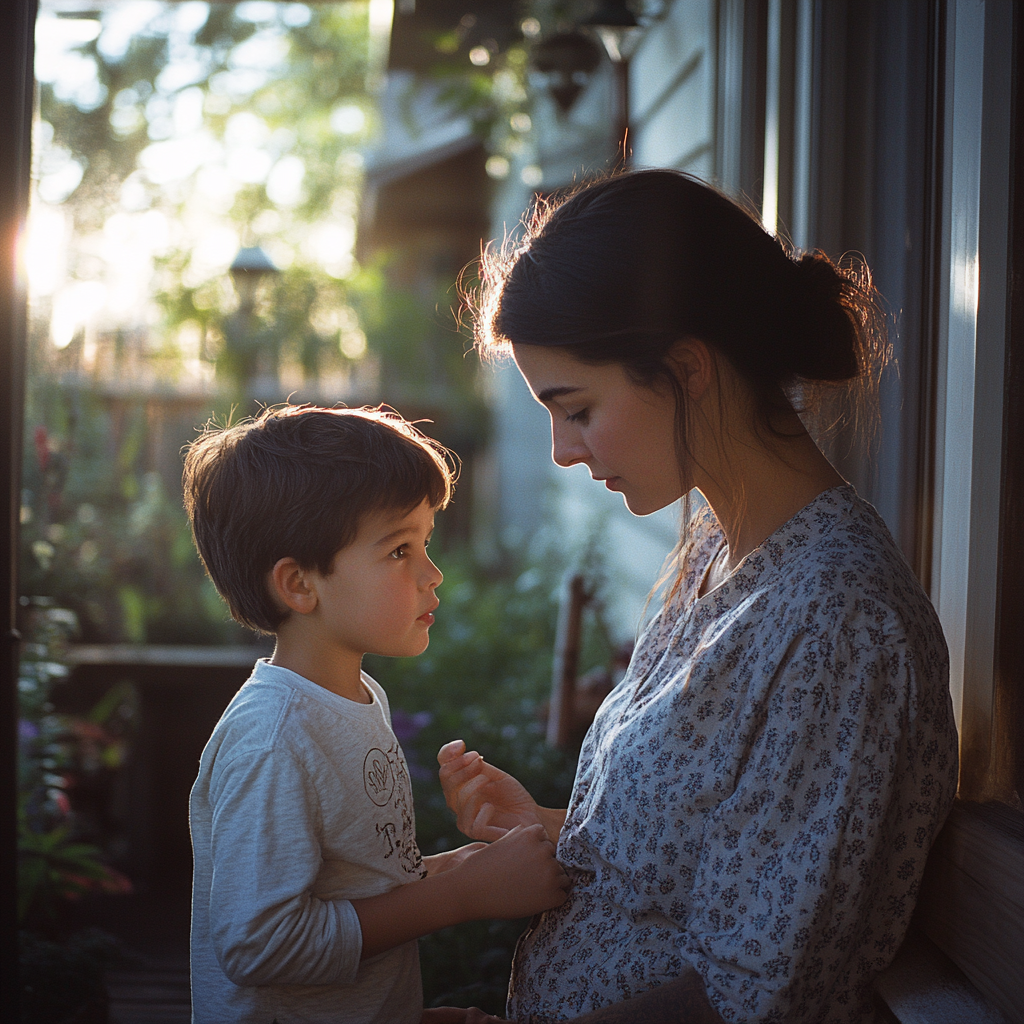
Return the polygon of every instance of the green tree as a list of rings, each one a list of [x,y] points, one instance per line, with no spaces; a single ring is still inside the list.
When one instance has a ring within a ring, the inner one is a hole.
[[[217,642],[245,636],[230,624],[191,547],[175,482],[177,450],[208,415],[252,410],[243,389],[260,371],[290,370],[290,381],[343,373],[365,357],[366,340],[348,297],[361,170],[359,150],[373,129],[373,106],[367,90],[368,26],[366,2],[306,7],[298,3],[114,5],[70,18],[40,17],[39,108],[36,154],[39,189],[33,212],[34,226],[59,223],[67,267],[63,276],[50,273],[56,254],[42,246],[43,274],[34,277],[26,440],[22,592],[52,596],[78,613],[85,639],[99,640]],[[224,272],[238,244],[264,243],[282,268],[249,309],[240,308]],[[201,388],[191,423],[175,410],[181,392],[206,380],[215,368],[219,389]],[[106,305],[90,324],[79,301],[98,294]],[[135,272],[128,303],[114,309],[128,271]],[[132,256],[124,242],[162,235]]]

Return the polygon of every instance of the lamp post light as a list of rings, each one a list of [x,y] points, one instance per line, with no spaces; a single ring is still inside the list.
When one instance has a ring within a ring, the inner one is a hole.
[[[264,352],[259,338],[255,336],[255,307],[259,287],[267,278],[279,274],[279,270],[264,250],[259,245],[240,248],[228,270],[239,299],[239,309],[229,319],[225,333],[229,372],[249,393],[259,387],[268,392],[277,390],[277,352]]]
[[[624,0],[607,0],[600,4],[594,14],[583,23],[583,27],[590,29],[599,37],[615,69],[616,75],[618,116],[617,121],[617,137],[622,153],[622,166],[629,164],[628,142],[629,120],[629,62],[642,34],[642,29],[635,15]]]
[[[258,286],[269,275],[277,275],[280,271],[260,245],[240,248],[229,269],[232,280],[240,302],[240,308],[249,313],[254,308]]]

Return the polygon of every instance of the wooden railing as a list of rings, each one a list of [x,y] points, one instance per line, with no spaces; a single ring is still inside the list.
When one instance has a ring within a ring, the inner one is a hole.
[[[263,648],[129,645],[73,645],[65,655],[71,674],[53,695],[59,710],[79,714],[88,712],[116,683],[131,682],[137,694],[137,710],[120,786],[120,802],[126,848],[122,867],[137,886],[189,880],[191,873],[191,846],[188,825],[188,796],[198,771],[200,754],[224,708],[248,676],[257,657],[270,653]]]

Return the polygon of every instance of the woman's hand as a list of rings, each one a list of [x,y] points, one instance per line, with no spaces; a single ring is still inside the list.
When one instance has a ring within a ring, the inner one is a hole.
[[[557,843],[558,834],[565,817],[565,811],[539,807],[524,787],[513,776],[487,763],[478,752],[466,752],[463,740],[454,740],[442,747],[438,754],[439,774],[447,805],[456,815],[458,828],[469,838],[491,842],[517,826],[543,824],[551,842]]]
[[[490,1015],[475,1007],[471,1007],[467,1009],[452,1007],[437,1007],[424,1010],[421,1020],[421,1024],[490,1024],[504,1021],[505,1019]]]

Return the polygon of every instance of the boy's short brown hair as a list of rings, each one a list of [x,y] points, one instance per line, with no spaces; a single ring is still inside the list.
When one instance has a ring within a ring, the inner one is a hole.
[[[330,574],[335,554],[353,541],[365,515],[390,510],[410,511],[426,499],[434,508],[445,508],[452,495],[455,475],[451,453],[388,408],[331,409],[308,406],[269,407],[256,417],[225,428],[210,426],[187,448],[183,477],[184,499],[197,549],[209,574],[236,621],[261,632],[274,633],[286,617],[273,600],[267,585],[268,574],[279,559],[292,556],[304,568]]]

